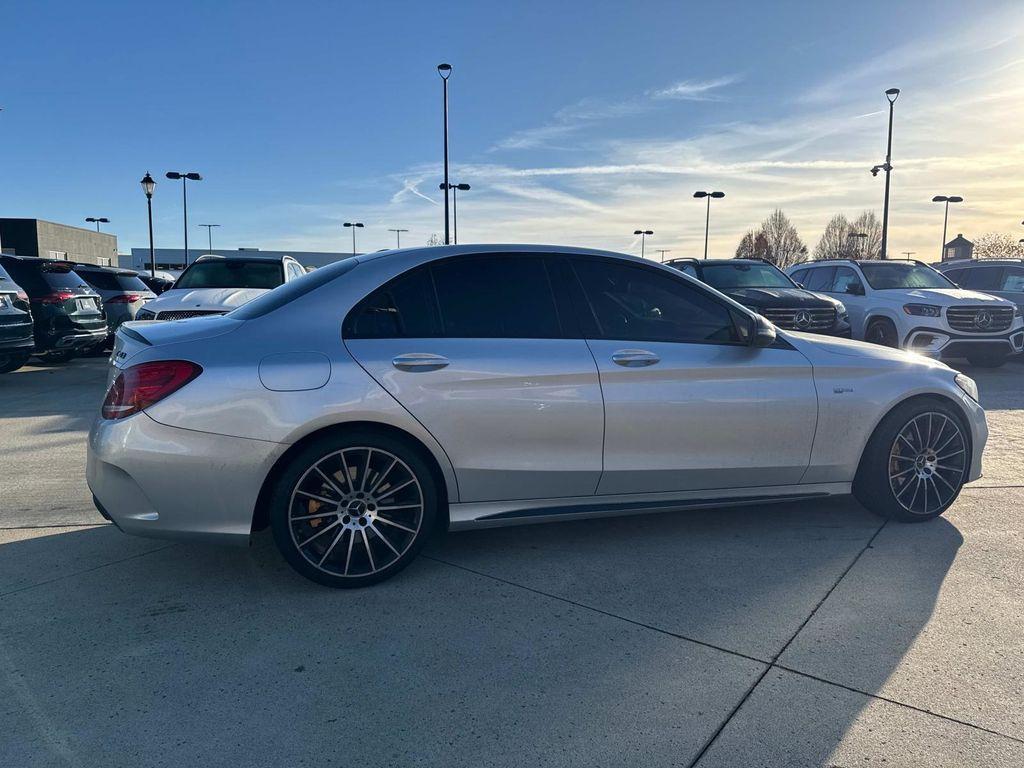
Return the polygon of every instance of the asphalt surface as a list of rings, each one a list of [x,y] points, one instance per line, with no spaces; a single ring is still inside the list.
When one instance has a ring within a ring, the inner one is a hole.
[[[293,574],[263,534],[248,551],[132,538],[103,523],[92,507],[84,479],[84,438],[104,390],[104,360],[91,359],[53,367],[29,366],[0,380],[0,766],[564,766],[1024,766],[1024,470],[1024,364],[968,373],[978,379],[992,432],[983,479],[968,487],[945,517],[922,525],[884,523],[850,500],[689,512],[454,534],[435,546],[398,577],[368,590],[332,592]]]

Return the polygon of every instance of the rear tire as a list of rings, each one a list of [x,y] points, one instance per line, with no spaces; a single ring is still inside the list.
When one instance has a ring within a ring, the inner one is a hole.
[[[892,321],[885,318],[877,318],[870,322],[865,332],[865,341],[883,346],[894,348],[899,348],[899,335],[895,325]]]
[[[438,517],[439,495],[432,473],[418,450],[403,440],[367,428],[322,436],[300,450],[277,480],[270,498],[270,525],[280,553],[297,572],[319,584],[339,588],[357,588],[380,582],[398,573],[414,559],[434,529]]]
[[[0,374],[12,372],[24,366],[28,361],[30,357],[30,353],[14,353],[0,356]]]
[[[997,368],[1003,366],[1006,362],[1008,357],[1005,353],[997,352],[977,352],[966,355],[968,362],[973,366],[983,368]]]
[[[864,451],[853,486],[854,495],[865,507],[879,515],[906,522],[920,522],[938,517],[956,500],[968,475],[970,464],[970,445],[969,432],[962,417],[952,405],[933,399],[921,399],[899,406],[884,418],[876,429]]]

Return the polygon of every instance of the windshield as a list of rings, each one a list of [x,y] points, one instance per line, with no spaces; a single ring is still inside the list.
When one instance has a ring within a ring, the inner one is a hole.
[[[940,273],[930,267],[921,264],[889,262],[885,263],[880,262],[866,263],[861,262],[860,267],[868,283],[876,290],[895,289],[940,288],[956,288],[955,284]]]
[[[241,320],[250,320],[267,314],[322,286],[353,269],[357,264],[356,258],[346,258],[312,271],[265,294],[229,313],[231,317]]]
[[[703,266],[703,272],[704,282],[718,289],[749,288],[795,288],[794,283],[783,273],[773,266],[768,264],[753,264],[739,263],[737,264],[718,264]]]
[[[273,289],[283,283],[283,270],[281,264],[273,261],[249,261],[238,259],[226,259],[197,262],[191,265],[178,279],[173,287],[177,289],[234,288]]]

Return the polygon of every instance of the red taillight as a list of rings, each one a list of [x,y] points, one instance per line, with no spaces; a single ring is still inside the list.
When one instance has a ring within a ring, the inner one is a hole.
[[[38,297],[31,300],[34,303],[42,304],[46,305],[51,304],[59,304],[74,297],[74,293],[67,291],[56,291],[56,292]]]
[[[143,296],[136,294],[120,294],[110,299],[106,300],[106,303],[124,303],[129,304],[140,300]]]
[[[102,416],[107,419],[120,419],[139,412],[165,398],[197,377],[202,371],[201,366],[188,361],[173,360],[143,363],[132,366],[119,373],[107,393],[101,411]]]

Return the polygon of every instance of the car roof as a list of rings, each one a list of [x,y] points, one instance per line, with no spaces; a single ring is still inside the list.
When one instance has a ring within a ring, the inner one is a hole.
[[[241,252],[237,255],[233,254],[229,255],[217,254],[203,254],[193,260],[192,264],[203,262],[222,261],[281,262],[285,260],[295,260],[289,255],[275,255],[261,254],[253,252]]]
[[[788,269],[805,268],[823,265],[852,264],[858,265],[879,263],[896,264],[913,264],[923,266],[933,266],[919,260],[897,259],[863,259],[841,258],[834,258],[832,259],[820,259],[810,260],[791,265]]]
[[[623,253],[599,249],[570,246],[543,244],[466,244],[442,246],[421,246],[413,248],[392,249],[353,256],[360,263],[399,256],[410,256],[423,263],[451,256],[502,253],[531,253],[610,257],[646,265],[668,267],[655,261]],[[674,270],[673,274],[679,273]]]
[[[1024,263],[1024,258],[1020,258],[1008,257],[1009,258],[989,259],[960,259],[941,262],[937,265],[932,265],[939,269],[948,267],[969,268],[979,266],[1004,265],[1016,265]]]
[[[137,273],[133,270],[116,267],[112,267],[85,263],[71,262],[74,266],[74,271],[88,271],[109,273],[118,275],[137,276]]]

